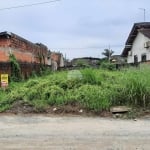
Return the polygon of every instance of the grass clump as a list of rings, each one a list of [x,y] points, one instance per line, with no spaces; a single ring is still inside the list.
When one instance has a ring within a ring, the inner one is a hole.
[[[108,90],[104,90],[100,87],[96,85],[87,85],[89,84],[81,86],[78,90],[79,92],[79,100],[82,105],[86,108],[90,110],[97,111],[108,110],[111,104],[110,99],[110,94]]]
[[[150,67],[149,69],[145,66],[141,66],[141,68],[137,69],[131,69],[127,70],[125,74],[123,75],[122,76],[121,81],[123,85],[122,84],[122,89],[120,93],[121,96],[123,97],[124,101],[125,104],[129,104],[129,105],[137,107],[141,107],[145,108],[150,106]]]
[[[82,70],[82,79],[83,83],[87,84],[85,83],[94,84],[92,85],[97,84],[101,84],[101,79],[99,75],[98,76],[98,71],[97,71],[94,69],[88,68],[90,69],[86,69]]]
[[[56,105],[60,105],[64,104],[64,90],[58,86],[54,85],[50,87],[45,90],[44,89],[43,97],[44,95],[44,100],[47,100],[48,102],[51,106]]]

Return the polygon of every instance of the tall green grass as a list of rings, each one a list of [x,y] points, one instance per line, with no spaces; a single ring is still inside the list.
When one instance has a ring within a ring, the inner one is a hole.
[[[98,72],[97,70],[90,68],[88,69],[84,69],[81,71],[82,75],[82,82],[86,84],[87,83],[94,85],[95,84],[96,85],[100,85],[101,83],[101,77]]]
[[[129,69],[125,72],[124,73],[120,79],[120,86],[122,83],[122,87],[120,93],[120,94],[125,104],[128,104],[134,106],[141,107],[145,107],[143,108],[149,107],[150,103],[150,66],[145,65],[141,65],[140,68],[134,69],[136,68]]]
[[[10,108],[15,101],[21,100],[32,105],[38,109],[42,110],[49,106],[55,106],[66,105],[73,102],[77,102],[83,108],[97,112],[97,111],[108,110],[111,106],[118,105],[129,105],[135,107],[150,108],[150,66],[145,65],[138,68],[130,68],[125,70],[119,71],[110,71],[98,69],[93,69],[89,68],[80,70],[82,77],[78,78],[68,78],[68,73],[70,72],[65,71],[54,73],[52,74],[34,78],[24,82],[16,83],[11,83],[9,87],[6,91],[0,90],[0,112]]]

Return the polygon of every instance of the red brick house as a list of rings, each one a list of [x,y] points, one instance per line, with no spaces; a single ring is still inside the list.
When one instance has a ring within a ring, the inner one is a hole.
[[[33,43],[13,33],[7,32],[1,32],[0,35],[0,62],[8,62],[9,60],[9,56],[11,53],[15,55],[16,59],[20,62],[37,63],[41,63],[41,56],[43,60],[42,63],[48,64],[47,63],[48,48],[45,45],[36,43],[36,44]]]
[[[22,64],[23,64],[21,70],[23,72],[27,73],[27,74],[31,73],[35,68],[36,71],[37,67],[36,66],[40,64],[48,65],[49,64],[49,60],[50,58],[48,56],[49,52],[47,46],[44,45],[40,43],[33,43],[13,33],[9,32],[1,32],[0,35],[0,74],[3,73],[7,73],[8,71],[9,75],[11,71],[10,70],[8,66],[10,53],[11,54],[15,54],[14,55],[19,63]],[[31,64],[35,64],[31,66]],[[30,68],[29,66],[30,64]]]

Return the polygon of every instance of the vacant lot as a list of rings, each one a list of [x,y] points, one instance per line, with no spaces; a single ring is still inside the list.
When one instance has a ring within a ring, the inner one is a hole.
[[[29,115],[25,116],[19,115],[18,116],[12,115],[0,115],[0,149],[5,150],[9,149],[10,150],[71,150],[149,150],[150,146],[150,118],[140,119],[136,121],[132,120],[116,120],[109,118],[102,118],[94,117],[96,118],[87,117],[71,116],[63,117],[38,115]]]
[[[35,76],[35,77],[25,81],[25,80],[18,82],[10,82],[8,88],[4,90],[0,89],[0,112],[4,112],[12,109],[17,111],[18,106],[24,106],[20,108],[21,111],[25,109],[28,113],[37,112],[49,112],[49,107],[57,107],[61,106],[66,108],[66,107],[70,106],[74,109],[75,106],[77,109],[71,111],[76,112],[83,109],[91,113],[98,113],[104,111],[108,111],[111,106],[129,106],[133,108],[138,108],[146,110],[150,110],[150,65],[142,65],[137,68],[125,68],[119,71],[111,71],[99,69],[89,68],[82,69],[78,70],[66,71],[62,71],[47,73],[47,75],[41,74],[43,75],[39,77]],[[67,112],[70,112],[70,110],[67,109]],[[139,113],[139,110],[135,111]]]

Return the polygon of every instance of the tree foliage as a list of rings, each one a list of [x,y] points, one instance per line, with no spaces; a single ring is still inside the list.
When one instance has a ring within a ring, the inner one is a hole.
[[[110,59],[110,58],[114,52],[115,51],[113,51],[109,49],[104,49],[104,52],[102,52],[102,56],[103,54],[109,61]]]

